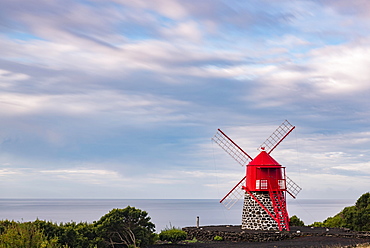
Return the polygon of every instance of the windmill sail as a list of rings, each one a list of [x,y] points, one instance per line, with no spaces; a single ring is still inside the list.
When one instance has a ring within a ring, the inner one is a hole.
[[[225,197],[219,202],[221,203],[228,209],[232,208],[241,198],[243,198],[245,192],[242,188],[243,185],[245,185],[246,176],[241,179],[238,184],[235,185],[233,189],[229,191],[229,193],[225,195]]]
[[[269,155],[293,130],[295,127],[286,120],[269,136],[271,137],[267,138],[265,142],[263,142],[259,149],[261,150],[265,150]]]
[[[217,132],[212,139],[217,144],[233,158],[240,164],[243,166],[247,164],[249,160],[252,160],[252,157],[251,157],[244,151],[233,141],[223,132],[222,132],[219,128]]]
[[[302,189],[302,188],[287,176],[286,177],[287,191],[293,198],[297,198],[296,197],[298,194]]]

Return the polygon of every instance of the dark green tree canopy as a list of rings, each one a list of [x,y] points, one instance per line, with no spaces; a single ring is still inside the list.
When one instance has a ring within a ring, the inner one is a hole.
[[[304,226],[304,222],[299,218],[295,215],[294,215],[290,218],[289,225],[292,226]]]
[[[154,237],[155,225],[150,221],[151,219],[146,212],[129,206],[123,209],[115,209],[111,210],[107,215],[102,216],[100,220],[94,223],[97,229],[99,236],[103,238],[107,243],[111,245],[115,245],[115,247],[142,246],[148,245],[152,242]]]
[[[313,224],[313,226],[336,227],[342,227],[349,228],[356,231],[370,231],[370,193],[368,192],[360,197],[356,202],[355,206],[346,207],[339,213],[333,217],[329,217],[323,222],[317,222]]]
[[[365,209],[369,209],[370,207],[370,192],[368,192],[364,194],[356,201],[356,205],[355,205],[357,209],[361,210]]]

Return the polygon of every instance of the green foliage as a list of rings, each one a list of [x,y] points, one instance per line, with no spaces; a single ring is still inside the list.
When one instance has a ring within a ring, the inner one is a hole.
[[[152,243],[154,238],[159,235],[154,234],[154,224],[150,222],[150,218],[146,212],[132,207],[128,207],[124,209],[114,209],[102,217],[99,221],[92,223],[80,223],[72,222],[56,224],[48,221],[36,220],[33,222],[27,222],[23,223],[6,220],[0,221],[0,248],[83,248],[124,247],[134,248],[140,246],[145,246]]]
[[[329,217],[323,222],[315,222],[310,226],[325,227],[343,227],[348,228],[352,230],[359,231],[370,231],[370,193],[368,192],[360,197],[356,202],[355,206],[346,207],[339,213],[333,217]]]
[[[65,224],[61,223],[59,229],[58,237],[60,243],[76,248],[92,248],[96,246],[98,242],[99,238],[97,237],[95,228],[92,224],[84,223],[80,223],[70,222]]]
[[[178,242],[186,239],[187,235],[188,234],[184,231],[178,228],[172,227],[173,228],[162,230],[161,233],[159,235],[160,240],[164,241],[168,241],[173,243],[177,243]]]
[[[305,226],[304,222],[299,218],[295,215],[294,215],[290,218],[289,225],[292,226]]]
[[[146,212],[129,206],[123,209],[115,209],[111,210],[108,214],[104,215],[100,220],[94,223],[98,236],[101,237],[105,244],[106,245],[119,245],[129,247],[140,247],[148,245],[153,243],[155,236],[154,232],[155,230],[155,225],[149,220],[151,219]]]
[[[216,241],[223,241],[223,237],[219,236],[215,236],[213,240]]]
[[[358,229],[354,228],[354,230],[370,231],[370,193],[368,192],[364,194],[356,201],[356,202],[355,206],[357,210],[353,223],[353,225],[357,225]]]
[[[323,222],[314,222],[314,223],[309,225],[309,226],[314,227],[324,227]]]
[[[195,237],[191,240],[185,240],[185,242],[191,244],[191,243],[195,243],[199,242]]]
[[[56,238],[51,239],[47,239],[47,238],[43,233],[35,224],[31,222],[22,223],[14,222],[6,223],[2,223],[3,230],[0,236],[0,248],[7,248],[11,247],[24,248],[43,248],[43,247],[53,248],[62,247],[58,243]]]
[[[45,221],[37,220],[33,222],[44,234],[48,239],[52,238],[57,237],[58,243],[69,247],[80,248],[92,248],[96,246],[99,242],[99,238],[96,234],[95,228],[93,224],[85,223],[81,222],[81,223],[72,222],[56,224],[51,222]]]
[[[345,221],[340,215],[336,215],[333,217],[328,217],[322,224],[323,227],[345,227]]]
[[[368,193],[363,194],[356,202],[355,206],[359,209],[368,209],[370,206],[370,192],[366,192]]]

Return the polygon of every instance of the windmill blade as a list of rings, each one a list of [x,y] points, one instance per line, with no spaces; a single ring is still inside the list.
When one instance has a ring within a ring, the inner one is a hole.
[[[294,129],[295,127],[286,120],[269,136],[271,137],[267,138],[265,142],[263,142],[259,149],[260,150],[265,150],[269,155]]]
[[[241,165],[243,166],[247,164],[249,160],[252,160],[252,157],[250,156],[244,151],[233,141],[223,132],[219,129],[218,130],[212,139],[215,143],[216,143]]]
[[[298,194],[302,189],[302,188],[287,176],[286,177],[287,191],[293,198],[297,198],[296,197]]]
[[[244,176],[239,182],[239,183],[235,185],[233,189],[229,191],[229,193],[225,195],[225,197],[221,200],[220,201],[224,206],[225,208],[230,209],[241,199],[242,199],[245,193],[245,192],[242,188],[243,185],[245,185],[246,176]]]

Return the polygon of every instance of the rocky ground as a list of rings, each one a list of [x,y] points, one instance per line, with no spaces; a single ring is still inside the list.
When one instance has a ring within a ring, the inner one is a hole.
[[[186,248],[207,248],[250,247],[294,247],[321,248],[336,247],[334,248],[343,247],[355,247],[361,244],[367,244],[368,246],[364,245],[360,247],[370,247],[370,233],[360,232],[354,232],[343,229],[333,229],[302,227],[292,227],[288,235],[288,238],[277,241],[267,241],[251,242],[243,241],[239,242],[231,241],[214,241],[198,240],[198,242],[190,242],[179,244],[158,244],[150,246],[150,248],[157,248],[166,247],[177,248],[181,247]],[[235,233],[250,232],[258,234],[258,231],[251,231],[241,230],[240,226],[210,226],[201,228],[206,232],[229,232],[235,235]],[[263,235],[267,235],[265,231]],[[270,235],[274,235],[272,231]]]

